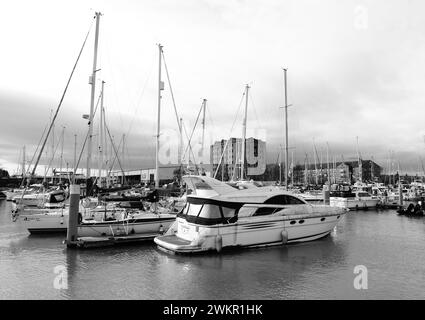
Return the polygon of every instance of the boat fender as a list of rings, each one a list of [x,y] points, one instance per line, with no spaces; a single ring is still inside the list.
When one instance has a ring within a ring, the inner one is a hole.
[[[159,233],[162,234],[164,233],[164,229],[162,225],[162,223],[159,228]]]
[[[12,221],[15,222],[17,221],[18,215],[18,211],[12,210]]]
[[[221,235],[217,235],[215,238],[215,243],[217,252],[220,252],[222,249],[222,237]]]
[[[81,224],[83,219],[82,216],[82,215],[79,211],[78,216],[78,224]]]
[[[282,240],[282,244],[285,245],[287,243],[288,239],[288,232],[285,230],[284,229],[281,233]]]

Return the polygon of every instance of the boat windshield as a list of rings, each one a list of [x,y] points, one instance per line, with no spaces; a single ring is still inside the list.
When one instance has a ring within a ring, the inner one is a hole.
[[[189,222],[202,225],[208,225],[223,224],[232,223],[237,220],[237,214],[238,208],[226,206],[226,203],[220,202],[202,203],[194,203],[189,200],[186,205],[183,211],[179,214],[177,216],[184,219]]]

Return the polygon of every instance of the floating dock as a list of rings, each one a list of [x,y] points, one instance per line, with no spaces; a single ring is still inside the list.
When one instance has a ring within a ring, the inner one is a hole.
[[[151,240],[161,234],[155,233],[154,234],[132,235],[115,236],[107,237],[80,237],[72,243],[72,247],[83,248],[94,248],[110,246],[123,244],[136,243]]]

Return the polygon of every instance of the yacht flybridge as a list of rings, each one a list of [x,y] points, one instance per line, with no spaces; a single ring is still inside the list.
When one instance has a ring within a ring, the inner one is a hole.
[[[346,209],[321,205],[310,205],[303,199],[291,193],[269,187],[252,188],[243,190],[237,190],[218,180],[204,176],[184,176],[184,180],[189,188],[186,207],[177,215],[176,221],[170,228],[165,235],[156,237],[154,241],[161,248],[178,253],[191,253],[212,250],[220,251],[226,247],[252,247],[278,245],[315,240],[327,236],[347,211]]]

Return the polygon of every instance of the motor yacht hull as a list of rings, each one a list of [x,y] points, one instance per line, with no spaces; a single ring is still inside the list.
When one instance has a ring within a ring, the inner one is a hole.
[[[157,237],[153,240],[160,248],[177,253],[194,253],[212,250],[221,251],[222,248],[239,247],[255,247],[281,245],[315,240],[329,235],[345,213],[345,210],[339,210],[335,211],[330,208],[331,213],[318,215],[314,214],[287,215],[264,217],[262,216],[241,218],[235,223],[210,226],[202,226],[187,222],[185,219],[179,218],[166,235]]]

